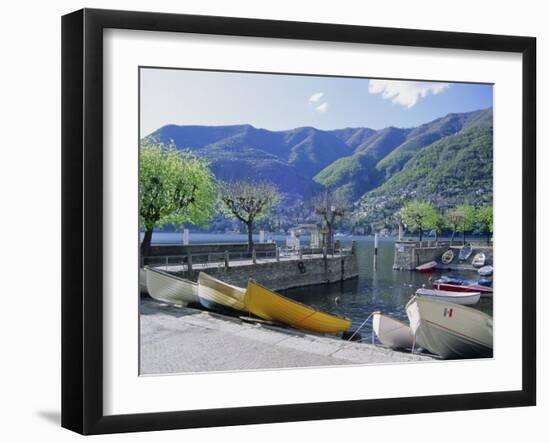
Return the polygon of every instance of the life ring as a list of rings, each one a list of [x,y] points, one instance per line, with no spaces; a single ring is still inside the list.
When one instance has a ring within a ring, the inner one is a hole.
[[[303,274],[306,272],[306,268],[304,263],[303,261],[299,261],[297,265],[298,267],[299,272]]]

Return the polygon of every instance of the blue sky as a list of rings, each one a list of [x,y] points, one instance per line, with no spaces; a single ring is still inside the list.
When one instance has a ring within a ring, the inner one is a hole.
[[[464,112],[491,107],[493,102],[493,85],[431,82],[418,82],[374,79],[219,72],[142,68],[140,73],[141,129],[142,137],[167,124],[190,125],[226,125],[247,123],[259,128],[282,130],[305,126],[311,126],[321,129],[336,129],[348,127],[367,127],[378,129],[389,126],[406,127],[416,126],[452,112]]]

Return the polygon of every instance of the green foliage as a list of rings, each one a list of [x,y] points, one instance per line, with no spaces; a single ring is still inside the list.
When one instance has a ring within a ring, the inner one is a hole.
[[[139,184],[140,192],[140,223],[147,231],[167,224],[180,225],[184,223],[191,223],[197,225],[202,225],[213,215],[215,207],[215,197],[216,193],[214,177],[205,160],[199,158],[188,152],[176,150],[175,146],[150,143],[142,143],[140,153],[140,180]]]
[[[485,205],[477,208],[476,213],[476,222],[487,232],[493,233],[493,205]]]
[[[455,211],[462,216],[461,217],[458,227],[459,231],[464,232],[470,231],[474,228],[476,220],[476,212],[474,207],[468,204],[462,204],[456,207]]]
[[[412,232],[419,231],[419,239],[422,240],[422,234],[424,230],[434,228],[438,215],[432,204],[428,202],[418,200],[414,200],[405,205],[400,212],[402,220],[407,226],[407,228]]]

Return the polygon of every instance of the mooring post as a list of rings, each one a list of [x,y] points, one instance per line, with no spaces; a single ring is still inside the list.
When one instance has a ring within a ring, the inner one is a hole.
[[[374,254],[373,258],[374,264],[374,268],[376,269],[377,260],[378,246],[378,233],[375,233],[374,236]]]
[[[224,263],[225,269],[228,269],[229,267],[229,252],[226,250],[224,253]]]
[[[253,248],[252,253],[252,260],[253,264],[256,264],[256,250],[257,249]]]
[[[280,247],[276,246],[276,261],[279,262],[280,260]]]
[[[192,261],[192,254],[189,252],[187,256],[188,272],[188,278],[191,279],[192,277],[193,266]]]
[[[351,254],[353,257],[356,253],[356,249],[357,245],[355,240],[353,240],[351,244]]]
[[[299,249],[299,259],[302,260],[303,256],[303,252],[301,246]]]

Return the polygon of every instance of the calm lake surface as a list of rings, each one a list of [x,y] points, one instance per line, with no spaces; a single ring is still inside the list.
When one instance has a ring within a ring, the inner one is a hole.
[[[393,270],[394,239],[379,237],[378,254],[375,267],[373,258],[374,254],[374,238],[361,236],[343,236],[337,238],[345,248],[351,246],[352,239],[357,242],[357,253],[359,273],[359,278],[337,283],[311,286],[281,291],[284,295],[319,309],[345,316],[352,319],[354,330],[373,312],[378,310],[402,320],[408,322],[405,310],[405,306],[416,289],[423,286],[431,287],[427,274],[414,272]],[[246,242],[246,235],[206,234],[190,234],[190,243],[219,243]],[[182,233],[154,233],[153,244],[182,244]],[[475,307],[492,316],[493,312],[493,297],[486,297]],[[474,272],[456,272],[444,271],[444,275],[449,275],[473,278],[480,277]],[[361,330],[363,337],[370,336],[372,323],[370,320]],[[267,236],[282,246],[286,237],[278,235]],[[309,239],[302,235],[302,244],[309,244]],[[438,278],[442,273],[437,271],[432,274],[433,279]]]

